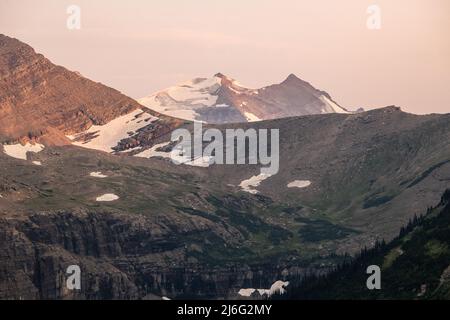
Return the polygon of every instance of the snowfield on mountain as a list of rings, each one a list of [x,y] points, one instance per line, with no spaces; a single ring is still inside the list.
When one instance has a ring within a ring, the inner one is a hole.
[[[325,92],[316,89],[311,85],[292,74],[282,83],[265,87],[260,89],[252,89],[244,87],[233,79],[219,73],[210,78],[195,78],[138,100],[143,105],[151,109],[166,115],[187,120],[214,124],[227,123],[250,122],[295,116],[330,113],[350,113],[346,109],[340,106]]]
[[[41,144],[35,144],[27,143],[24,145],[20,144],[8,145],[3,145],[4,151],[6,154],[14,158],[25,160],[27,160],[27,153],[29,152],[38,153],[42,151],[45,147]]]
[[[90,127],[87,131],[67,137],[72,140],[72,144],[83,147],[108,152],[113,152],[115,147],[119,144],[119,142],[136,134],[139,130],[148,125],[152,122],[158,119],[149,114],[146,113],[142,110],[138,109],[126,115],[121,116],[111,121],[104,125],[95,125]],[[80,142],[80,138],[88,137]]]

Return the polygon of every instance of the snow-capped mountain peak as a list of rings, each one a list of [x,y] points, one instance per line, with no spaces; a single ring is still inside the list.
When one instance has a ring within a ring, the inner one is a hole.
[[[163,114],[182,119],[200,121],[208,123],[226,123],[255,121],[295,116],[325,113],[348,113],[348,111],[341,107],[325,92],[316,89],[310,84],[291,74],[281,83],[257,89],[247,88],[239,84],[236,80],[221,73],[217,73],[212,78],[196,78],[166,89],[139,100],[140,103],[147,107]]]

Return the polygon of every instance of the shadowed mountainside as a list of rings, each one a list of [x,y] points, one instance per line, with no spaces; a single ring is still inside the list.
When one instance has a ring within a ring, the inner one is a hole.
[[[415,218],[406,227],[402,229],[399,236],[389,243],[380,243],[373,249],[363,251],[355,260],[342,266],[334,272],[324,277],[316,277],[305,280],[296,287],[292,287],[288,295],[282,298],[293,299],[450,299],[450,190],[446,190],[438,206],[429,209],[426,215]],[[366,268],[371,265],[377,265],[381,267],[381,290],[368,290],[366,286]]]

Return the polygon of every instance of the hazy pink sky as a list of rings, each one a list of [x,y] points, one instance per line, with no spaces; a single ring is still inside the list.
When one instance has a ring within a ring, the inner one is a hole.
[[[342,105],[351,109],[359,107],[372,108],[395,104],[412,113],[450,112],[450,1],[446,0],[291,0],[127,0],[0,0],[0,33],[15,37],[29,44],[56,63],[115,88],[135,98],[139,98],[184,80],[200,76],[211,76],[219,71],[250,87],[259,87],[281,81],[290,73],[294,73],[318,88],[327,91]],[[81,6],[82,29],[75,31],[66,29],[67,8],[71,3]],[[366,27],[367,9],[370,4],[378,4],[382,11],[381,30],[373,31]]]

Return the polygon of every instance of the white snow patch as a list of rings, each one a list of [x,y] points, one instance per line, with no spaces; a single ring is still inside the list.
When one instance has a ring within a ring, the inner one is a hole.
[[[285,286],[286,288],[289,284],[289,282],[284,282],[279,280],[274,283],[269,290],[269,292],[265,292],[270,296],[271,296],[276,293],[283,294],[286,292]]]
[[[268,289],[257,289],[258,293],[262,296],[268,292]]]
[[[182,101],[189,100],[197,102],[203,102],[206,104],[212,105],[216,102],[217,96],[213,96],[210,94],[217,90],[221,83],[221,79],[218,77],[211,78],[205,78],[203,79],[199,78],[192,80],[186,82],[174,87],[169,88],[167,91],[170,96],[174,99],[178,101]]]
[[[249,297],[257,290],[253,289],[240,289],[238,293],[240,296]]]
[[[346,114],[350,113],[341,107],[324,95],[323,94],[320,98],[320,100],[326,104],[328,106],[323,109],[322,108],[322,113],[339,113]]]
[[[157,151],[157,150],[170,144],[172,142],[168,142],[162,143],[155,145],[149,149],[143,151],[139,153],[134,155],[135,157],[150,158],[155,157],[159,157],[168,159],[172,159],[180,164],[198,167],[209,167],[213,159],[209,157],[200,157],[193,159],[188,158],[190,157],[178,155],[176,156],[172,156],[171,152]]]
[[[27,152],[31,152],[38,153],[44,149],[45,148],[43,145],[39,144],[34,144],[28,143],[24,145],[19,144],[11,145],[3,145],[4,150],[4,154],[5,153],[10,156],[18,159],[27,160]]]
[[[161,143],[155,145],[149,149],[143,151],[134,155],[136,157],[148,158],[157,157],[166,158],[170,158],[170,152],[157,151],[157,149],[162,148],[169,145],[170,141],[168,142]]]
[[[127,153],[140,150],[142,149],[142,146],[138,146],[136,147],[130,148],[123,151],[121,152],[126,153]]]
[[[97,197],[96,200],[98,202],[109,202],[114,201],[119,199],[119,197],[117,195],[113,194],[104,194],[104,195]]]
[[[296,180],[291,182],[286,186],[289,188],[305,188],[311,185],[311,181],[307,180]]]
[[[102,178],[107,178],[108,176],[103,174],[100,172],[91,172],[90,175],[91,177]]]
[[[171,299],[167,297],[163,296],[162,299],[162,300],[166,301],[170,301]]]
[[[42,165],[41,161],[33,161],[31,162],[35,165],[42,166]]]
[[[243,113],[249,122],[254,122],[261,121],[261,119],[252,113],[248,112]]]
[[[253,176],[250,178],[241,182],[238,187],[241,187],[243,191],[248,192],[252,194],[257,194],[259,190],[253,189],[259,186],[261,182],[267,179],[273,175],[270,174],[260,173],[259,175]]]
[[[278,293],[281,295],[285,294],[286,290],[285,287],[289,286],[289,282],[286,282],[279,280],[272,284],[272,285],[270,289],[255,289],[251,288],[245,289],[241,289],[239,290],[238,294],[242,296],[249,297],[256,291],[262,296],[266,295],[270,297],[275,294]]]
[[[104,125],[94,125],[85,132],[72,136],[68,136],[69,139],[74,140],[78,138],[82,138],[85,134],[93,134],[94,138],[85,142],[81,141],[73,141],[72,144],[83,147],[108,152],[112,152],[114,147],[122,140],[128,138],[136,133],[140,129],[148,125],[153,121],[158,119],[140,109],[138,109],[128,114],[117,118]]]

